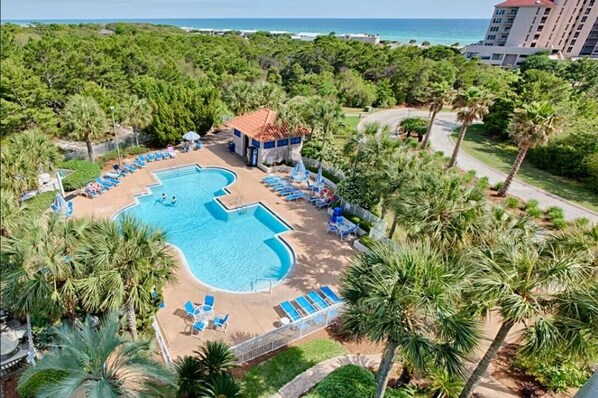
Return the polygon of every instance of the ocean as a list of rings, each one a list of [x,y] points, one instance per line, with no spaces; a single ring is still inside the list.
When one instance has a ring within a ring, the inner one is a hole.
[[[483,39],[488,23],[488,19],[306,19],[263,19],[246,19],[95,19],[67,20],[36,20],[42,23],[66,23],[71,24],[88,23],[131,22],[170,25],[183,28],[210,29],[220,30],[224,29],[270,31],[284,31],[292,33],[318,33],[327,34],[331,32],[338,34],[358,33],[379,34],[382,40],[397,41],[405,43],[415,39],[419,43],[426,40],[434,44],[444,44],[449,45],[456,43],[463,45],[473,43]],[[35,21],[31,20],[5,20],[1,22],[10,22],[20,24],[28,24]]]

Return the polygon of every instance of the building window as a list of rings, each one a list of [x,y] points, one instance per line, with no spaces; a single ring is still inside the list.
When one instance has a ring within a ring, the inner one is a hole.
[[[550,13],[550,9],[546,9],[544,12],[544,15],[548,15]]]
[[[547,17],[543,17],[543,19],[542,17],[540,23],[546,23],[547,19]]]
[[[267,141],[269,142],[264,142],[263,147],[265,149],[267,149],[274,148],[276,143],[275,141]]]
[[[575,45],[576,41],[574,38],[572,41],[571,39],[570,45]]]
[[[505,9],[498,9],[496,13],[496,15],[503,15],[505,13]]]
[[[487,38],[487,40],[494,40],[496,37],[496,35],[488,35]]]
[[[261,147],[260,146],[260,142],[254,139],[252,139],[252,145],[257,148]]]
[[[582,30],[584,25],[582,24],[580,24],[577,28],[577,30]]]
[[[302,139],[301,137],[292,137],[290,140],[291,145],[300,144]]]
[[[584,16],[582,17],[580,22],[583,23],[587,21],[587,16]]]
[[[541,34],[535,34],[533,40],[535,40],[539,39],[540,35]]]
[[[539,25],[537,29],[538,32],[541,32],[543,30],[544,26],[545,25]]]
[[[234,135],[238,137],[242,136],[241,135],[240,131],[236,129],[234,129]]]
[[[575,32],[573,37],[576,38],[578,38],[580,34],[580,32]]]
[[[530,47],[536,47],[536,43],[532,43],[531,42]]]
[[[573,48],[574,47],[568,47],[567,52],[572,52]]]
[[[529,35],[527,35],[525,41],[527,42],[529,39]]]
[[[508,18],[507,21],[507,23],[513,23],[514,22],[514,18]]]
[[[504,30],[504,32],[510,32],[511,27],[510,29],[510,27],[505,27]]]
[[[282,139],[277,141],[277,147],[287,146],[289,142],[289,140],[287,139]]]
[[[502,60],[503,58],[503,54],[493,54],[491,59],[494,60]]]

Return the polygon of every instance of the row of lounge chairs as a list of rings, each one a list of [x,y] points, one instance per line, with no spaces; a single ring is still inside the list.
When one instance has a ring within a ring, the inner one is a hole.
[[[300,189],[296,187],[285,178],[280,176],[269,176],[262,179],[262,182],[271,190],[281,196],[288,201],[292,201],[300,199],[305,198],[306,194]]]
[[[283,302],[279,305],[286,317],[292,322],[296,322],[307,316],[344,301],[328,286],[324,286],[319,289],[310,292],[293,300]]]
[[[68,201],[67,204],[66,208],[64,211],[60,208],[59,208],[55,202],[51,206],[51,210],[55,213],[61,213],[62,211],[63,216],[67,218],[72,216],[74,213],[73,201]]]
[[[156,152],[143,155],[141,154],[137,156],[131,164],[123,164],[122,166],[117,164],[113,165],[114,172],[107,173],[100,177],[96,178],[95,182],[87,184],[81,193],[89,198],[94,198],[112,188],[120,184],[119,179],[135,172],[142,168],[146,167],[148,162],[151,162],[173,158],[177,155],[173,152],[167,151],[156,151]]]
[[[329,207],[332,203],[334,203],[339,200],[338,196],[328,192],[323,191],[322,193],[314,195],[308,196],[308,202],[313,205],[317,208],[320,209]]]

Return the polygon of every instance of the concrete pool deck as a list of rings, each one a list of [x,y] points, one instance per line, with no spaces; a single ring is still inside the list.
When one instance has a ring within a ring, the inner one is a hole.
[[[176,159],[149,163],[147,167],[123,179],[119,186],[94,199],[77,196],[74,200],[75,215],[112,218],[120,209],[135,203],[134,196],[148,192],[148,186],[157,183],[152,171],[194,164],[198,164],[202,167],[223,167],[237,174],[237,180],[228,189],[230,194],[219,198],[228,208],[235,207],[241,200],[247,204],[261,202],[293,227],[293,231],[283,233],[282,238],[292,247],[296,257],[296,264],[285,279],[273,288],[271,293],[236,294],[214,290],[202,284],[192,275],[179,259],[177,271],[178,280],[164,290],[165,307],[159,311],[157,316],[172,358],[191,354],[203,340],[220,340],[234,345],[272,330],[279,326],[280,313],[277,307],[280,302],[293,299],[323,285],[329,285],[337,291],[340,273],[356,252],[352,249],[352,240],[340,241],[337,236],[326,233],[327,214],[324,210],[318,211],[304,200],[289,203],[266,188],[259,180],[266,175],[260,169],[247,167],[239,156],[229,152],[226,144],[231,137],[227,132],[207,136],[202,150],[178,154]],[[219,314],[231,314],[227,333],[206,329],[201,340],[190,334],[191,320],[185,317],[183,306],[188,299],[199,305],[207,293],[216,297],[215,312]],[[250,248],[236,248],[240,250],[246,249],[250,255]],[[173,251],[175,256],[179,256],[178,251]]]

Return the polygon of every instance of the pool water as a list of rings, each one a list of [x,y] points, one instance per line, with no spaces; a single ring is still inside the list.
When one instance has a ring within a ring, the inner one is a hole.
[[[131,215],[166,231],[168,241],[182,251],[191,272],[200,282],[217,289],[235,292],[263,291],[280,281],[287,275],[294,262],[294,255],[291,249],[276,236],[291,229],[263,205],[255,204],[240,210],[227,210],[214,198],[227,194],[225,188],[235,182],[236,176],[228,170],[217,168],[201,168],[194,166],[155,172],[161,184],[150,187],[151,194],[138,197],[138,204],[125,209],[116,216]],[[177,198],[176,203],[171,205],[173,194]],[[162,201],[162,193],[166,193],[166,199]]]

